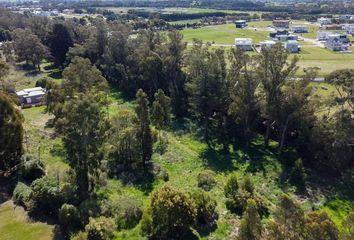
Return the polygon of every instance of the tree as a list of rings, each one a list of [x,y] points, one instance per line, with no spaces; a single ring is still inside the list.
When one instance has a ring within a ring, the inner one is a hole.
[[[110,143],[109,159],[108,163],[109,167],[109,171],[111,174],[116,176],[122,171],[136,170],[141,162],[140,150],[140,142],[137,135],[138,121],[136,116],[134,112],[127,110],[122,110],[116,115],[111,119],[110,139]]]
[[[194,222],[197,214],[195,204],[191,198],[187,194],[180,190],[172,187],[168,185],[164,185],[162,188],[156,191],[152,194],[150,207],[151,215],[151,225],[150,227],[151,231],[150,236],[157,239],[183,239],[183,235],[187,232]]]
[[[247,206],[242,218],[239,233],[238,239],[241,240],[257,240],[261,239],[262,235],[262,230],[261,219],[258,213],[256,202],[252,199],[247,200]]]
[[[138,131],[137,135],[139,142],[139,146],[141,163],[142,163],[144,167],[148,161],[150,161],[152,154],[153,140],[150,125],[149,102],[148,98],[146,94],[142,89],[139,89],[136,95],[137,99],[136,101],[137,103],[135,110],[138,120]]]
[[[214,133],[218,134],[226,150],[227,146],[224,140],[226,140],[225,123],[225,117],[227,114],[228,106],[227,101],[227,93],[226,68],[224,53],[222,50],[217,50],[213,52],[208,51],[207,47],[203,46],[202,42],[195,42],[192,49],[187,56],[186,60],[187,68],[187,79],[186,88],[189,95],[189,100],[190,110],[192,114],[202,126],[203,136],[209,147],[211,147],[211,133],[214,127],[216,129]]]
[[[87,233],[87,239],[90,240],[109,240],[113,238],[114,236],[114,232],[116,229],[116,224],[114,223],[114,219],[110,218],[103,217],[99,217],[97,218],[91,218],[90,217],[89,222],[85,227],[85,229]]]
[[[23,153],[23,134],[24,130],[22,125],[24,120],[22,115],[20,111],[16,108],[14,103],[8,95],[0,90],[0,172],[5,171],[5,172],[10,171],[20,163],[21,157]]]
[[[14,49],[15,53],[17,57],[17,61],[25,61],[27,65],[30,63],[40,71],[40,64],[42,60],[46,57],[48,51],[46,47],[42,44],[39,38],[28,29],[15,29],[13,33]]]
[[[105,92],[108,88],[106,79],[102,75],[99,69],[98,69],[91,63],[89,59],[85,59],[80,57],[75,57],[71,62],[69,66],[63,71],[63,78],[64,78],[62,86],[63,86],[65,92],[65,96],[73,97],[79,93],[85,93],[92,90]]]
[[[305,220],[304,213],[299,204],[299,203],[295,202],[292,198],[284,194],[281,198],[276,208],[272,218],[269,223],[268,228],[269,233],[268,238],[274,240],[299,240],[304,239],[304,230]]]
[[[6,78],[9,73],[9,67],[5,62],[0,59],[0,91],[7,91],[7,90],[9,86],[8,85],[8,81],[7,83]]]
[[[193,201],[195,202],[197,212],[196,217],[197,224],[206,225],[211,227],[215,225],[218,218],[219,217],[217,211],[217,204],[216,200],[212,198],[209,194],[203,191],[199,191],[192,194]]]
[[[277,119],[281,128],[281,134],[279,142],[279,149],[283,148],[287,131],[288,131],[289,125],[294,119],[299,118],[303,115],[309,115],[313,113],[309,107],[310,102],[309,97],[312,91],[312,89],[309,84],[311,83],[306,79],[295,81],[289,81],[285,83],[281,90],[280,103],[278,103],[279,109],[276,115],[277,115],[276,119]]]
[[[63,66],[63,65],[66,60],[66,55],[69,50],[69,48],[73,46],[73,40],[70,33],[68,29],[65,25],[61,23],[58,23],[53,25],[53,29],[50,37],[49,38],[51,55],[54,57],[55,63],[58,66]]]
[[[173,108],[173,111],[177,118],[183,117],[186,113],[186,94],[184,86],[185,82],[185,76],[182,70],[183,64],[184,51],[187,45],[183,40],[183,36],[180,32],[176,31],[170,31],[168,34],[168,38],[166,56],[164,57],[165,61],[166,71],[166,78],[169,82],[169,91],[171,99],[171,104]]]
[[[322,211],[318,212],[313,212],[308,214],[306,218],[305,231],[306,229],[306,240],[338,240],[339,238],[338,234],[339,235],[337,227],[335,225],[326,212]]]
[[[235,119],[236,123],[240,124],[243,130],[243,136],[247,147],[252,137],[252,128],[259,109],[257,96],[256,95],[256,90],[259,84],[259,81],[252,67],[255,63],[255,59],[246,54],[240,49],[232,49],[229,58],[231,63],[230,68],[228,75],[229,81],[231,82],[229,91],[230,93],[231,103],[229,108],[229,112],[233,117]]]
[[[291,78],[295,73],[298,69],[296,65],[298,61],[297,57],[293,58],[289,64],[288,59],[289,54],[285,48],[280,44],[276,44],[275,46],[269,49],[264,49],[258,57],[257,72],[257,77],[261,80],[264,93],[265,97],[265,102],[264,111],[266,119],[266,124],[265,145],[268,146],[271,131],[272,123],[276,120],[276,116],[279,110],[279,103],[281,103],[281,90],[287,79]]]
[[[154,103],[153,101],[151,118],[153,123],[158,129],[162,129],[164,127],[169,123],[171,111],[170,112],[170,107],[171,99],[165,95],[162,89],[159,89],[155,94],[155,99]]]
[[[81,201],[87,199],[90,191],[93,191],[95,186],[95,180],[97,180],[103,157],[104,156],[102,146],[106,137],[107,126],[106,115],[102,103],[92,94],[78,94],[75,98],[65,103],[63,107],[63,114],[56,124],[56,129],[63,137],[62,139],[65,147],[69,164],[75,172],[75,177]]]

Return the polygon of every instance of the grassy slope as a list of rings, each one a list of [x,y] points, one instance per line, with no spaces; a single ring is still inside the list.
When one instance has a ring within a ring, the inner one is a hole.
[[[3,240],[48,240],[53,238],[53,226],[49,225],[45,223],[35,222],[30,222],[27,217],[27,213],[20,207],[16,207],[11,201],[7,201],[7,202],[0,204],[0,239]]]

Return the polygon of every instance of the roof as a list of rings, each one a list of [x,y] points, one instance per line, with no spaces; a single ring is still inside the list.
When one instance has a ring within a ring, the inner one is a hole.
[[[261,42],[261,44],[276,44],[276,42],[271,40],[268,40]]]
[[[43,91],[34,91],[30,92],[27,96],[29,97],[40,96],[45,95],[45,92]]]
[[[293,45],[298,44],[298,41],[294,40],[289,40],[287,44],[295,44]]]
[[[235,23],[245,23],[247,21],[245,20],[236,20]]]
[[[33,88],[29,88],[21,90],[16,92],[16,95],[20,97],[25,97],[30,96],[28,97],[35,96],[40,96],[45,94],[45,90],[41,87],[37,87]]]
[[[248,38],[235,38],[235,43],[238,44],[252,44],[252,39]]]

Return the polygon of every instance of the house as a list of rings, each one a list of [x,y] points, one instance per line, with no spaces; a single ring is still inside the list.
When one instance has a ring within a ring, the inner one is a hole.
[[[289,20],[273,20],[273,26],[276,28],[289,28],[290,22]]]
[[[273,47],[276,43],[276,42],[271,40],[267,40],[265,41],[260,43],[260,46],[261,50],[265,49],[269,49]]]
[[[326,30],[341,30],[343,29],[342,25],[336,24],[332,24],[328,25],[324,25],[322,28]]]
[[[238,20],[234,22],[236,23],[235,24],[236,28],[243,28],[247,27],[247,22],[244,20]]]
[[[285,44],[285,48],[291,53],[298,53],[300,49],[300,47],[298,41],[294,40],[290,40]]]
[[[322,18],[318,18],[317,22],[320,26],[327,25],[331,24],[332,22],[332,20],[328,18],[326,18],[320,17]]]
[[[336,34],[330,34],[325,44],[325,47],[333,51],[348,51],[349,49],[349,42],[350,42],[346,35]]]
[[[235,47],[239,49],[241,49],[245,51],[252,51],[253,49],[252,43],[252,39],[248,38],[236,38],[235,41]]]
[[[348,35],[349,33],[350,35],[354,36],[354,24],[349,24],[351,25],[346,25],[344,28]]]
[[[24,89],[20,91],[16,91],[16,95],[18,96],[19,100],[20,103],[22,107],[33,106],[38,106],[43,104],[44,102],[44,97],[46,93],[44,89],[41,87],[34,87],[36,88],[32,88]]]
[[[292,26],[291,29],[293,33],[307,33],[309,32],[307,27],[305,26]]]
[[[349,22],[354,21],[354,15],[350,15],[346,14],[347,15],[341,15],[339,16],[339,20],[343,22]]]
[[[329,38],[327,37],[331,34],[328,32],[318,32],[317,35],[317,40],[320,41],[325,41]]]

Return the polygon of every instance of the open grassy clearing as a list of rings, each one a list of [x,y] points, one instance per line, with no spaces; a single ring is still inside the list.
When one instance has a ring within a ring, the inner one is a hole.
[[[186,42],[191,42],[195,39],[200,39],[206,42],[211,42],[223,44],[234,44],[235,38],[252,38],[254,43],[258,43],[266,39],[269,33],[265,31],[257,31],[253,29],[236,29],[234,24],[224,24],[222,25],[218,25],[208,26],[200,28],[194,29],[186,29],[182,30],[183,35]]]
[[[54,238],[53,230],[55,226],[44,223],[38,222],[32,222],[28,219],[27,214],[23,208],[16,206],[11,201],[7,201],[0,204],[0,239],[3,240],[49,240]]]

